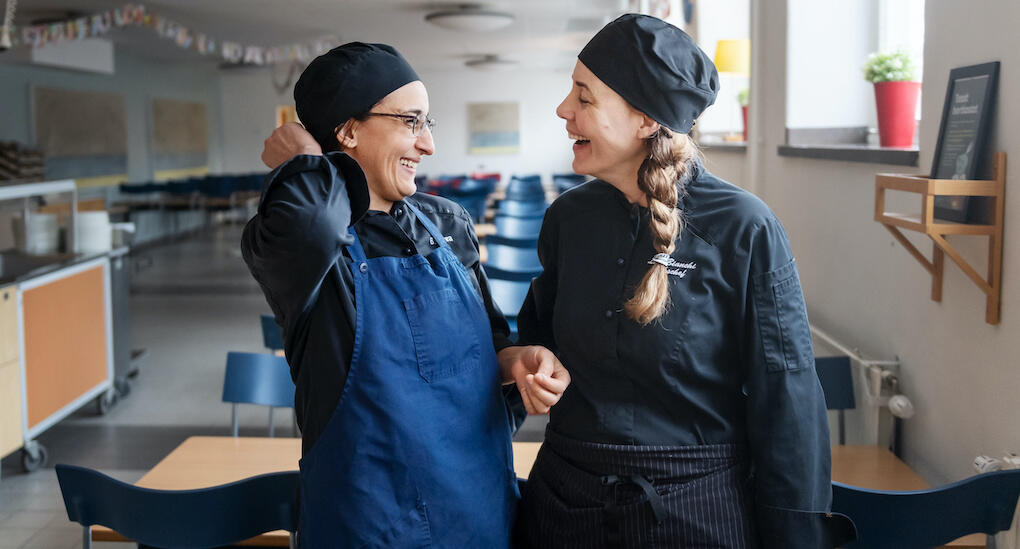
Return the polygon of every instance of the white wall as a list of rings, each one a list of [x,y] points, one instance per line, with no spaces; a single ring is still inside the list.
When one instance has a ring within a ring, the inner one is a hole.
[[[31,145],[32,130],[31,86],[44,86],[121,93],[124,97],[126,126],[128,179],[132,182],[149,181],[153,175],[151,144],[151,118],[152,100],[157,97],[201,102],[206,104],[207,110],[209,169],[214,172],[219,171],[220,147],[219,76],[216,68],[206,64],[161,62],[137,57],[124,47],[116,47],[115,52],[115,74],[108,75],[29,65],[0,63],[0,96],[3,102],[0,112],[0,140],[12,140]]]
[[[431,113],[438,123],[435,134],[436,154],[420,163],[419,173],[430,177],[476,171],[514,173],[550,173],[570,172],[572,154],[563,121],[555,116],[555,108],[570,89],[570,71],[536,71],[478,72],[466,69],[462,71],[420,73],[429,93]],[[273,130],[276,105],[293,104],[291,88],[280,95],[274,90],[269,69],[223,71],[221,84],[224,137],[224,171],[249,171],[262,168],[259,158],[264,140]],[[468,155],[467,105],[471,102],[493,102],[518,100],[521,110],[521,153],[513,155],[482,156]],[[282,81],[282,70],[276,76]]]
[[[913,168],[780,157],[775,152],[783,140],[788,96],[784,85],[773,77],[785,75],[787,10],[803,3],[796,1],[756,0],[758,17],[751,34],[762,49],[759,72],[774,78],[762,78],[760,122],[751,146],[750,181],[783,221],[796,254],[812,323],[873,358],[901,357],[902,391],[913,400],[918,414],[904,423],[904,458],[933,485],[973,474],[970,463],[976,454],[1000,455],[1020,449],[1020,400],[1016,396],[1020,381],[1020,278],[1009,275],[1020,271],[1020,224],[1008,221],[1020,214],[1020,197],[1007,193],[1002,318],[998,327],[985,324],[985,296],[952,262],[946,262],[942,304],[930,301],[930,275],[872,218],[875,172],[926,172],[930,169],[949,69],[997,59],[1002,61],[996,119],[989,149],[1006,151],[1014,161],[1020,157],[1020,119],[1015,100],[1020,93],[1019,54],[1012,37],[1020,19],[1020,4],[1012,0],[987,0],[977,5],[949,0],[926,1],[925,76],[920,133],[921,166]],[[983,273],[987,260],[987,241],[977,237],[950,237],[950,241]],[[717,162],[744,163],[742,158],[711,154]],[[909,237],[930,254],[931,245],[918,235]],[[856,79],[858,67],[846,68]]]

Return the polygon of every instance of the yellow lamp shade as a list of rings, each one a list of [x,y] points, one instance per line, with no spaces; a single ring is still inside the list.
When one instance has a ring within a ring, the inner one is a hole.
[[[734,39],[730,40],[722,40],[718,41],[714,59],[715,64],[718,72],[748,75],[750,66],[750,40],[746,39]]]

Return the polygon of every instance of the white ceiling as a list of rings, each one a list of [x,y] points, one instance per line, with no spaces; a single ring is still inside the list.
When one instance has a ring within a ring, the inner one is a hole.
[[[298,43],[310,43],[324,35],[337,36],[341,42],[354,41],[384,42],[393,45],[420,71],[460,69],[467,58],[481,54],[496,54],[519,61],[523,68],[570,68],[580,49],[603,24],[624,11],[626,0],[514,0],[480,2],[486,8],[509,12],[516,16],[516,21],[506,28],[482,34],[451,31],[424,22],[424,15],[435,9],[459,5],[455,2],[424,2],[405,0],[296,0],[289,2],[274,0],[158,0],[143,3],[147,10],[175,21],[197,33],[201,32],[218,40],[266,47]],[[193,50],[182,50],[169,41],[159,38],[151,29],[129,28],[111,31],[109,38],[141,55],[166,61],[215,62],[215,58],[202,56]],[[20,0],[15,23],[24,25],[43,17],[64,16],[69,12],[85,15],[123,6],[125,0]]]

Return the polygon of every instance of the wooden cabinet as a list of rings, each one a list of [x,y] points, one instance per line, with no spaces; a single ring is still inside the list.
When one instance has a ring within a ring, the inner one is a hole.
[[[23,415],[19,353],[17,287],[12,285],[0,288],[0,458],[22,447],[23,437],[22,429]]]
[[[22,426],[23,422],[22,409],[22,398],[20,376],[20,363],[16,360],[0,364],[0,458],[22,447],[23,439]]]
[[[17,304],[17,286],[8,286],[0,287],[0,365],[18,359],[19,355]]]

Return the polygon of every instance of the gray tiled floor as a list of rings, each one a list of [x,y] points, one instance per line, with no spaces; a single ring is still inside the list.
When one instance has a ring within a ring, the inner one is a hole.
[[[249,276],[238,251],[240,226],[220,226],[192,238],[140,254],[136,261],[144,268],[134,276],[131,305],[133,346],[149,349],[129,395],[104,416],[97,416],[94,406],[88,406],[38,437],[50,452],[50,463],[71,463],[94,468],[127,482],[134,482],[189,435],[229,433],[230,407],[220,401],[225,357],[228,350],[263,352],[258,316],[269,311],[257,286]],[[53,468],[45,468],[30,474],[21,474],[17,452],[3,460],[0,484],[0,548],[65,549],[81,547],[81,530],[67,520]],[[243,435],[260,435],[266,431],[266,410],[247,407],[239,415]],[[546,418],[528,418],[517,440],[540,440]],[[291,418],[288,413],[277,413],[277,433],[290,433]],[[126,544],[95,544],[98,549],[123,549]]]

